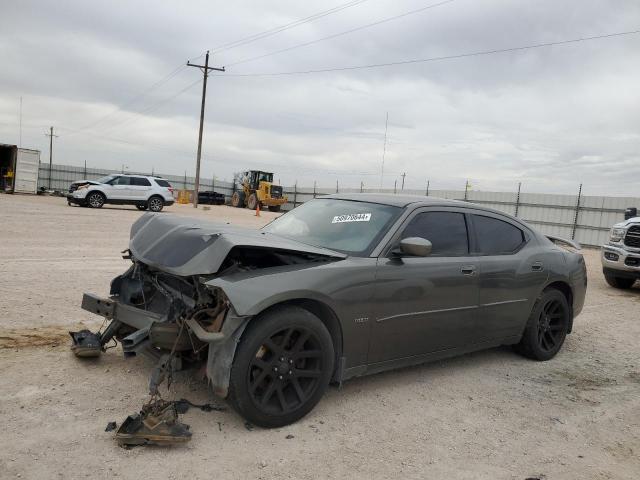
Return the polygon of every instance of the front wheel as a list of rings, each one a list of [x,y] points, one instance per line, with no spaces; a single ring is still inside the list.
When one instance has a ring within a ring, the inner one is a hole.
[[[153,212],[159,212],[163,209],[164,203],[163,199],[161,197],[157,196],[152,196],[147,203],[148,207],[149,210]]]
[[[549,289],[542,292],[534,305],[521,340],[515,347],[516,351],[524,356],[536,360],[545,361],[554,357],[560,349],[567,335],[571,318],[571,309],[564,294],[557,289]]]
[[[306,310],[292,305],[272,310],[253,321],[242,336],[231,370],[228,401],[246,419],[256,425],[267,428],[281,427],[297,421],[314,408],[326,390],[333,372],[334,352],[331,336],[320,319]]]
[[[88,205],[92,208],[102,208],[105,202],[105,197],[102,193],[98,192],[90,192],[86,199],[87,206]]]
[[[250,194],[247,200],[247,208],[251,210],[255,210],[257,208],[258,202],[257,194],[253,193],[251,194]]]
[[[628,289],[632,287],[636,280],[632,278],[627,278],[619,277],[611,275],[605,275],[605,279],[607,283],[611,286],[615,288],[622,289]]]
[[[233,207],[240,208],[244,208],[245,206],[245,196],[244,192],[241,192],[237,191],[232,194],[231,200],[231,204]]]

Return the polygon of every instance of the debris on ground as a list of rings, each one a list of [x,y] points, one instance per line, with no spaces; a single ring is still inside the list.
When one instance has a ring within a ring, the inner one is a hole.
[[[182,444],[190,441],[192,435],[189,425],[184,424],[179,421],[175,402],[169,402],[162,400],[157,400],[144,406],[140,413],[128,416],[116,433],[116,440],[120,446],[157,445],[169,445]]]
[[[108,423],[105,429],[105,432],[109,432],[115,430],[117,427],[117,423],[114,421],[112,421]]]

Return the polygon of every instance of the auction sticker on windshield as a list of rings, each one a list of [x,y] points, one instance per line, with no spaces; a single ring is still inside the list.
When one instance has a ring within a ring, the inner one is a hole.
[[[369,222],[371,218],[371,213],[359,213],[357,214],[349,214],[339,215],[334,217],[331,223],[333,224],[337,223],[356,222]]]

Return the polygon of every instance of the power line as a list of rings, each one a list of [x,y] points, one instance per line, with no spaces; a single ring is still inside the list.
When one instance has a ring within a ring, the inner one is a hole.
[[[214,53],[219,53],[220,51],[227,50],[251,43],[306,23],[309,23],[318,19],[354,6],[356,6],[370,0],[353,0],[346,3],[317,13],[284,25],[277,27],[227,43],[221,45],[213,49]]]
[[[364,25],[341,32],[303,43],[257,56],[238,61],[227,65],[229,67],[253,61],[267,57],[307,46],[365,29],[402,18],[411,15],[415,14],[434,8],[453,2],[454,0],[446,0],[397,15]]]
[[[118,107],[107,114],[80,128],[77,130],[85,130],[93,127],[115,114],[136,103],[147,95],[179,74],[186,66],[181,64],[159,80],[154,83],[142,92]]]
[[[284,72],[264,73],[252,73],[238,74],[228,73],[224,76],[231,77],[263,77],[276,76],[299,75],[365,69],[369,69],[410,64],[440,61],[446,60],[488,55],[502,53],[521,51],[545,47],[565,45],[587,41],[636,34],[640,33],[640,30],[629,31],[586,37],[560,41],[543,43],[516,47],[481,51],[420,59],[415,59],[383,63],[353,66],[338,67]]]
[[[106,128],[107,131],[122,127],[123,125],[132,123],[139,120],[141,116],[154,111],[191,89],[200,83],[202,81],[199,79],[189,84],[174,94],[150,105],[146,108],[140,111],[134,112],[138,117],[128,118],[121,122]]]

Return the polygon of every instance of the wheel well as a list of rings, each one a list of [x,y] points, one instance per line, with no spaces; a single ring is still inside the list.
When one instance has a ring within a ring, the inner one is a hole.
[[[573,318],[573,292],[569,284],[565,282],[561,281],[556,281],[546,286],[545,290],[551,289],[555,289],[561,292],[565,297],[571,311],[571,317],[570,319],[568,333],[572,332]]]
[[[153,198],[155,197],[160,198],[164,203],[164,199],[161,195],[157,194],[155,194],[151,195],[148,199],[147,202]]]
[[[310,299],[295,299],[275,304],[269,307],[261,313],[287,305],[295,305],[308,311],[318,317],[323,323],[327,329],[332,339],[334,348],[335,358],[334,371],[333,378],[338,380],[341,375],[341,359],[343,351],[343,339],[342,328],[337,317],[331,308],[325,304],[319,301]]]
[[[106,199],[106,197],[105,193],[99,190],[91,190],[86,194],[85,198],[91,195],[92,194],[97,193],[101,195],[102,197]]]

